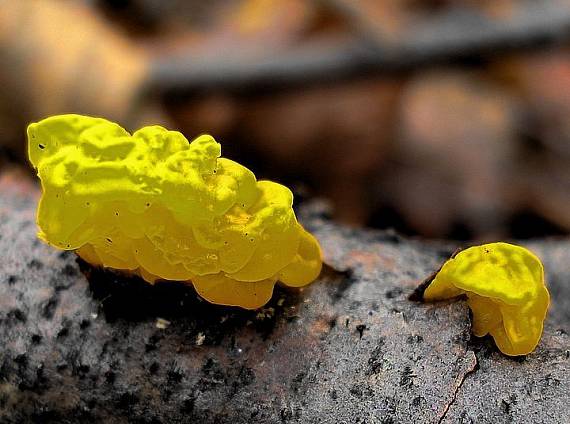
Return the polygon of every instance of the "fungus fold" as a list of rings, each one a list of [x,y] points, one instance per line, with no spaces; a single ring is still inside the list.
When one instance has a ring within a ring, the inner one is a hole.
[[[524,355],[533,351],[541,338],[544,322],[549,304],[549,293],[545,284],[543,267],[541,262],[532,252],[520,246],[499,242],[472,247],[460,252],[445,263],[424,291],[423,298],[427,301],[443,300],[465,295],[473,317],[473,332],[478,338],[490,333],[501,352],[509,356]]]
[[[269,181],[258,181],[248,168],[221,156],[221,147],[210,135],[202,135],[190,142],[180,133],[157,126],[145,127],[131,134],[118,125],[104,119],[78,115],[59,115],[28,125],[28,156],[42,183],[42,194],[37,213],[38,235],[42,240],[59,249],[72,250],[90,264],[137,273],[150,283],[160,279],[185,281],[193,284],[199,294],[212,303],[238,306],[250,309],[261,307],[270,299],[276,282],[293,287],[303,287],[318,277],[322,264],[319,242],[298,223],[292,208],[293,194],[285,186]]]

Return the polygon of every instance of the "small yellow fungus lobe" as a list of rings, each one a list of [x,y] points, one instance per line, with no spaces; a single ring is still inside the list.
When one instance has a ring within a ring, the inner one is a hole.
[[[549,304],[549,293],[545,285],[543,267],[541,262],[531,251],[519,246],[501,242],[472,247],[460,252],[444,264],[424,292],[424,300],[433,301],[452,298],[465,294],[473,316],[473,333],[479,337],[489,334],[493,337],[498,347],[504,354],[514,356],[527,354],[533,351],[541,338],[544,322]]]
[[[28,153],[42,183],[43,192],[37,215],[40,239],[58,248],[75,251],[90,264],[138,273],[151,284],[160,279],[191,282],[202,297],[213,303],[253,309],[263,306],[271,297],[275,283],[279,280],[286,286],[302,287],[318,277],[322,264],[319,243],[297,221],[292,208],[293,196],[288,188],[270,181],[257,181],[253,173],[243,166],[221,156],[221,147],[211,136],[203,135],[190,142],[180,133],[157,126],[144,127],[131,135],[118,125],[103,119],[77,115],[61,115],[45,119],[28,127]]]

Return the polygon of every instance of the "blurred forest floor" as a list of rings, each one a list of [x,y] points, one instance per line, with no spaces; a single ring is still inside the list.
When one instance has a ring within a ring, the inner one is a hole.
[[[221,141],[225,155],[250,167],[262,178],[275,179],[295,187],[297,198],[323,197],[331,203],[333,216],[341,222],[385,228],[391,226],[404,233],[438,238],[469,239],[526,238],[569,234],[570,225],[570,1],[502,0],[361,0],[261,0],[171,1],[148,0],[52,1],[5,1],[0,12],[0,143],[3,161],[24,163],[24,128],[28,122],[53,114],[73,112],[105,116],[133,130],[142,125],[159,123],[182,132],[190,139],[207,131]]]

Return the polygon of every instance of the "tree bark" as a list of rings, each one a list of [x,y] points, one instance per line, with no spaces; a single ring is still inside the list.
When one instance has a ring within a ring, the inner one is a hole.
[[[566,239],[525,242],[543,258],[553,302],[543,337],[536,351],[526,357],[510,358],[499,353],[491,339],[472,337],[468,309],[463,301],[423,304],[407,300],[414,288],[458,246],[403,238],[392,232],[348,229],[328,221],[317,203],[305,205],[300,214],[302,222],[320,238],[328,265],[317,282],[300,293],[277,290],[268,306],[255,312],[211,305],[199,299],[190,286],[165,282],[150,286],[139,279],[125,277],[79,263],[74,254],[55,250],[37,240],[34,219],[38,189],[24,177],[5,172],[0,184],[0,422],[133,422],[332,423],[461,422],[494,423],[570,423],[570,268],[570,241]]]

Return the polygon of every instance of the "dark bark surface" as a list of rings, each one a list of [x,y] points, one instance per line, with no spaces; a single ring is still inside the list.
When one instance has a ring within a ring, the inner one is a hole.
[[[455,246],[405,239],[389,232],[344,229],[327,221],[316,207],[304,209],[301,220],[322,242],[328,267],[317,282],[300,294],[277,290],[270,304],[260,311],[247,311],[210,305],[198,299],[191,288],[178,283],[159,283],[153,286],[78,263],[74,254],[56,251],[36,240],[34,219],[37,191],[24,179],[4,174],[0,188],[0,422],[205,422],[395,423],[399,422],[570,423],[570,242],[566,240],[537,241],[528,244],[544,259],[553,302],[542,340],[534,354],[514,359],[501,355],[489,338],[478,339],[471,336],[468,308],[462,301],[423,305],[407,300],[417,284],[453,252]]]

